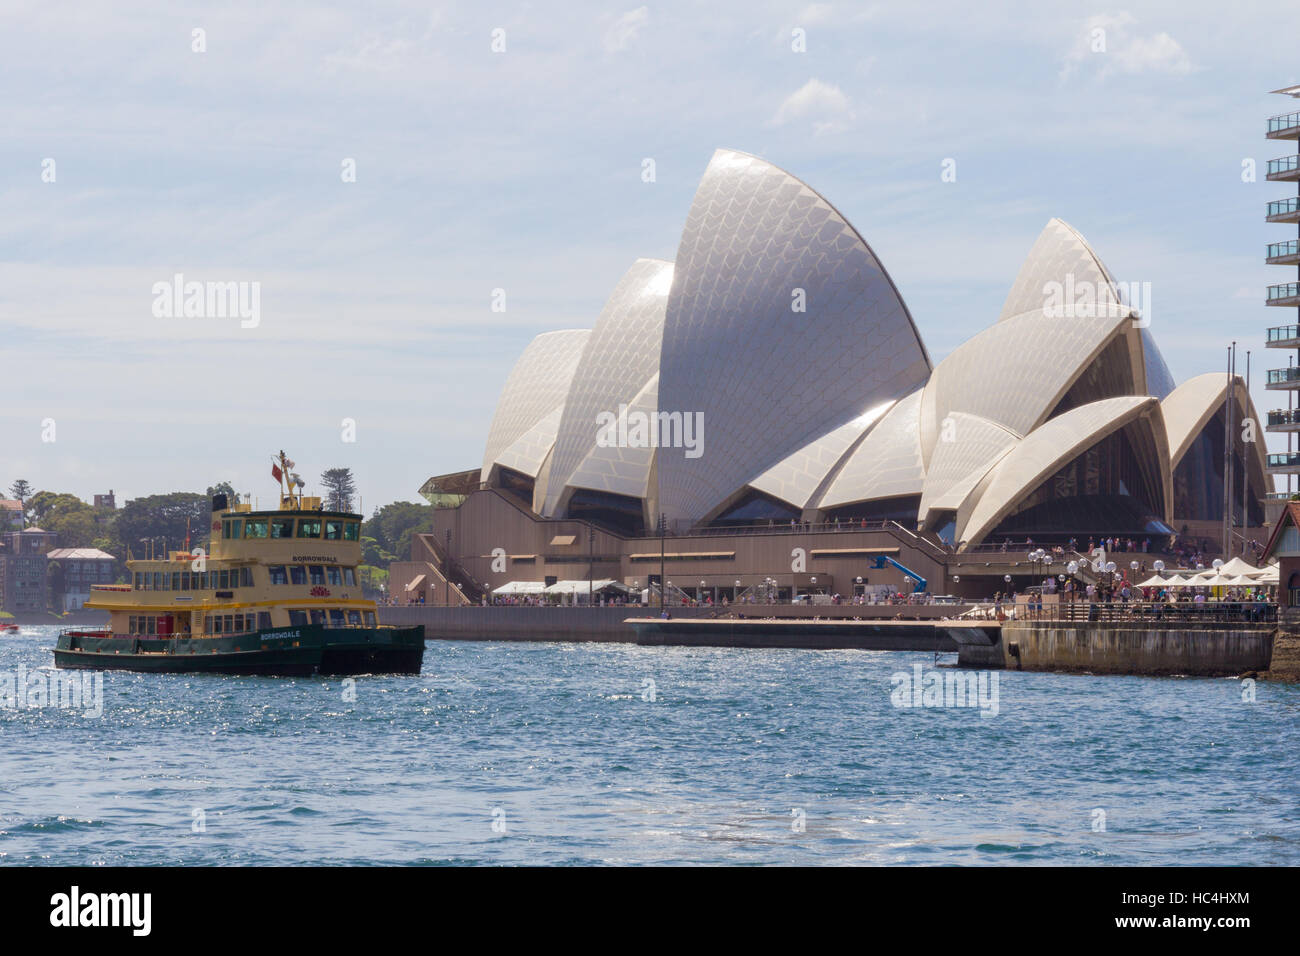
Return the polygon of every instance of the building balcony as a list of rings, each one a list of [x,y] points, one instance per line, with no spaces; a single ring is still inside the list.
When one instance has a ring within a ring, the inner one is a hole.
[[[1300,155],[1293,155],[1270,160],[1267,164],[1266,179],[1270,181],[1295,181],[1300,180]]]
[[[1292,112],[1292,113],[1276,115],[1268,119],[1266,135],[1268,139],[1279,140],[1300,139],[1300,112]]]
[[[1293,432],[1300,431],[1300,409],[1287,409],[1283,410],[1272,410],[1267,413],[1266,430],[1273,432]]]
[[[1293,239],[1284,242],[1267,244],[1266,253],[1266,264],[1289,265],[1300,265],[1300,240]]]
[[[1269,370],[1267,374],[1266,389],[1300,389],[1300,367],[1292,367]]]
[[[1300,348],[1300,326],[1294,325],[1268,328],[1266,347],[1273,348]]]
[[[1266,298],[1266,305],[1284,307],[1291,307],[1300,306],[1300,283],[1292,282],[1267,287]]]
[[[1267,204],[1266,221],[1273,223],[1300,223],[1300,197],[1291,197],[1283,200],[1272,201]]]
[[[1300,453],[1277,453],[1268,455],[1267,462],[1267,471],[1271,474],[1291,474],[1300,473]]]

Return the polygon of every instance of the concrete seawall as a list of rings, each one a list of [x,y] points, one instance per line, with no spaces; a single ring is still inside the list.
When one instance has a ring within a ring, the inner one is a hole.
[[[993,649],[973,647],[959,650],[959,666],[996,667],[998,656],[1006,669],[1109,674],[1227,676],[1268,670],[1272,653],[1274,628],[1271,624],[1225,624],[1221,626],[1146,628],[1119,623],[1077,622],[1003,622],[1000,645]]]
[[[636,634],[623,622],[632,617],[657,616],[655,609],[638,606],[594,607],[469,606],[465,607],[421,606],[382,606],[378,608],[379,623],[396,625],[424,624],[427,639],[475,640],[636,642]],[[844,620],[856,618],[890,620],[900,613],[910,618],[933,619],[953,615],[961,610],[950,605],[887,606],[853,606],[745,605],[732,611],[746,616],[747,620],[772,618],[809,623],[815,618]],[[670,608],[673,620],[706,619],[726,613],[717,608]]]
[[[379,621],[383,624],[404,625],[423,624],[428,640],[618,642],[635,643],[636,637],[632,629],[624,624],[625,619],[645,611],[636,607],[478,607],[380,606]],[[707,614],[708,610],[686,608],[672,613],[684,617]]]
[[[758,648],[831,649],[947,652],[956,651],[961,641],[991,645],[996,638],[997,624],[973,625],[924,621],[866,620],[785,620],[721,619],[715,620],[683,619],[663,620],[644,618],[630,621],[640,645]]]

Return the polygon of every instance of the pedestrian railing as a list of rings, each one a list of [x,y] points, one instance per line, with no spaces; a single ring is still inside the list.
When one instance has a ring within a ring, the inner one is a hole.
[[[1110,602],[1079,600],[1073,602],[1017,604],[1014,609],[1015,620],[1041,621],[1117,623],[1164,626],[1172,624],[1267,623],[1277,621],[1278,609],[1276,603],[1260,601],[1153,602],[1115,601]],[[1010,607],[1004,607],[1004,612],[1010,613]]]

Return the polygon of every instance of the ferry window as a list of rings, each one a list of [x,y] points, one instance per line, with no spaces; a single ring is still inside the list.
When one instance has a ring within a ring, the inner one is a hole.
[[[270,537],[274,539],[292,537],[293,529],[293,518],[273,518],[270,523]]]
[[[337,567],[331,566],[326,569],[327,573],[328,583],[333,586],[339,586],[343,584],[341,570]]]
[[[308,619],[307,612],[302,610],[289,610],[290,626],[302,626],[308,624]]]
[[[310,582],[313,586],[325,584],[324,571],[324,567],[317,565],[309,566]]]
[[[289,567],[291,584],[296,585],[302,585],[306,584],[306,571],[303,565],[293,565]]]
[[[222,570],[218,572],[218,587],[221,589],[227,589],[229,586],[229,574],[228,570]]]
[[[223,523],[223,537],[229,539],[239,539],[241,536],[241,531],[243,523],[241,520],[228,520]]]
[[[136,590],[142,590],[142,574],[138,572],[133,572],[133,588]]]
[[[135,634],[137,626],[137,617],[133,615],[129,617],[128,634]]]
[[[223,633],[222,628],[222,617],[219,615],[215,615],[211,617],[211,624],[210,633],[218,634]]]
[[[343,521],[335,519],[327,519],[324,523],[324,536],[326,540],[341,540],[343,532]]]
[[[270,629],[272,626],[270,612],[261,611],[257,613],[257,627],[261,630]]]
[[[175,572],[171,573],[170,590],[181,590],[180,583],[180,572]]]
[[[151,572],[152,582],[151,590],[157,591],[162,589],[161,586],[161,572]]]
[[[157,619],[151,616],[145,617],[146,629],[146,634],[151,636],[156,634],[156,629]]]
[[[288,583],[285,566],[269,566],[268,569],[270,584],[275,585],[282,585]]]
[[[240,568],[240,586],[245,587],[252,587],[252,573],[251,568],[247,567]]]
[[[348,624],[352,626],[359,626],[361,623],[361,612],[358,610],[350,610],[347,612],[348,620]]]
[[[364,614],[365,618],[366,626],[371,627],[376,626],[375,612],[368,611]]]
[[[204,617],[203,624],[203,633],[212,633],[212,617],[208,615]]]
[[[169,590],[170,588],[171,575],[166,572],[161,572],[161,578],[162,590]]]
[[[360,534],[360,523],[355,521],[348,521],[344,523],[344,540],[349,541],[355,541],[359,540]]]
[[[321,519],[299,519],[298,524],[297,537],[302,538],[319,538],[321,535]]]
[[[190,572],[180,572],[180,580],[181,590],[185,590],[187,591],[191,589],[191,577]]]
[[[311,619],[311,624],[319,626],[324,626],[326,622],[326,616],[324,611],[319,609],[314,609],[310,611]]]
[[[268,537],[268,521],[264,518],[257,518],[255,519],[248,519],[245,523],[245,529],[244,533],[246,538],[256,538],[263,539]]]
[[[356,582],[354,569],[351,567],[343,568],[343,575],[344,583],[349,586],[355,586]]]
[[[344,615],[342,609],[329,609],[330,623],[330,627],[341,627],[344,623]]]

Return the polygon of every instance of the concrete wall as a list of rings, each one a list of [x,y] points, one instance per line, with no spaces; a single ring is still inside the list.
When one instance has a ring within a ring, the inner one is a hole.
[[[622,607],[413,607],[379,607],[379,620],[381,624],[403,625],[424,624],[426,639],[529,641],[576,641],[635,642],[635,633],[622,622],[628,618],[647,613],[654,614],[634,606]],[[703,615],[705,610],[683,608],[672,612],[676,618]]]
[[[1184,626],[1156,629],[1106,623],[1003,622],[1001,641],[1003,664],[1010,669],[1126,674],[1173,674],[1207,676],[1234,675],[1268,669],[1273,647],[1273,625],[1232,624],[1219,629],[1199,628],[1191,631]],[[1013,643],[1019,652],[1018,658],[1013,654]]]
[[[846,523],[844,530],[796,532],[778,524],[766,533],[668,536],[663,550],[685,556],[666,560],[667,580],[694,596],[702,579],[708,589],[732,590],[737,579],[746,588],[772,575],[788,590],[793,579],[801,593],[814,590],[810,578],[817,577],[816,590],[852,595],[858,575],[870,584],[886,584],[909,593],[913,584],[894,568],[873,569],[868,551],[886,551],[899,562],[927,578],[931,593],[945,593],[948,587],[942,550],[906,531],[850,530]],[[478,581],[495,587],[513,580],[540,581],[550,576],[560,579],[610,578],[643,587],[660,572],[658,538],[624,538],[597,528],[593,538],[590,527],[582,521],[538,519],[501,492],[484,490],[471,494],[460,507],[435,511],[431,536],[443,547],[449,539],[451,555]],[[415,536],[410,561],[438,562],[428,542]],[[798,575],[792,571],[792,550],[802,547],[807,565]],[[507,557],[493,560],[494,549],[503,549]],[[552,543],[571,537],[571,543]],[[390,586],[406,584],[390,579]]]

